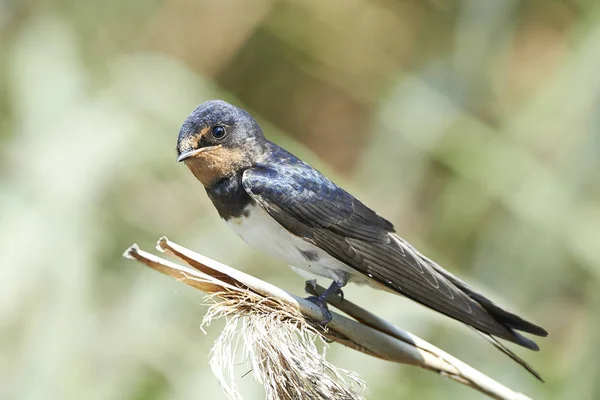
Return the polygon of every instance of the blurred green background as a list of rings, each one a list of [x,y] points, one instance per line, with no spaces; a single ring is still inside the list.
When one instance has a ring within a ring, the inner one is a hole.
[[[541,352],[516,351],[540,370],[548,382],[542,385],[464,326],[406,300],[366,288],[347,288],[348,297],[421,336],[517,390],[537,399],[599,399],[600,395],[600,3],[596,1],[438,0],[304,0],[146,1],[0,0],[0,399],[224,399],[208,365],[208,353],[220,327],[215,323],[204,336],[198,328],[203,315],[202,294],[121,257],[123,250],[135,241],[148,250],[161,235],[301,295],[304,281],[280,263],[249,248],[222,224],[200,185],[183,165],[175,163],[178,127],[197,104],[212,98],[223,98],[252,112],[271,139],[306,159],[396,224],[399,233],[436,261],[490,295],[496,301],[548,329],[550,337],[539,341]],[[482,395],[430,373],[410,367],[393,365],[333,344],[327,355],[334,364],[359,372],[369,385],[369,398],[480,399]],[[247,400],[264,398],[263,389],[241,371],[239,381]]]

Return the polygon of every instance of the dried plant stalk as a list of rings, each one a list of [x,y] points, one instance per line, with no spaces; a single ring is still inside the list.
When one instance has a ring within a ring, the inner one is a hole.
[[[361,399],[364,385],[354,374],[337,368],[327,362],[315,345],[316,339],[334,341],[372,356],[394,362],[419,366],[471,387],[495,399],[508,400],[528,400],[526,396],[512,390],[418,337],[395,326],[347,300],[332,299],[329,303],[347,313],[353,320],[332,311],[333,318],[324,331],[317,322],[323,319],[322,311],[312,303],[270,284],[178,245],[162,237],[157,243],[158,250],[184,261],[189,267],[179,265],[142,251],[135,244],[125,252],[124,256],[135,260],[222,300],[212,305],[205,319],[205,325],[216,318],[226,318],[225,328],[212,351],[211,367],[229,398],[240,399],[233,376],[233,366],[238,353],[251,364],[254,377],[265,387],[268,399],[295,399],[299,398],[320,399]]]

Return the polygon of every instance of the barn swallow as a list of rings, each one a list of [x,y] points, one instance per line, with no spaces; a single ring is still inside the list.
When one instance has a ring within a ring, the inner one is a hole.
[[[539,350],[537,344],[518,331],[540,336],[547,336],[546,330],[500,307],[475,289],[420,253],[417,249],[396,234],[393,224],[294,155],[265,138],[262,129],[249,113],[224,101],[214,100],[201,104],[187,117],[180,130],[177,143],[178,162],[184,162],[193,174],[202,184],[220,216],[234,232],[252,246],[287,263],[299,273],[331,279],[332,283],[322,295],[308,298],[323,310],[326,324],[332,317],[325,304],[328,296],[338,292],[349,282],[363,284],[405,296],[421,304],[470,326],[481,333],[498,348],[541,380],[540,376],[526,363],[495,338],[500,338],[535,351]]]

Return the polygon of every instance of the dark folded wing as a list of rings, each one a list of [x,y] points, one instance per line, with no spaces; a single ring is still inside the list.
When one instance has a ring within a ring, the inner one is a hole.
[[[513,331],[512,327],[499,321],[481,304],[480,300],[472,297],[453,281],[454,277],[423,257],[411,246],[395,235],[393,225],[315,170],[302,163],[291,166],[281,167],[258,167],[244,171],[242,182],[245,189],[252,198],[288,231],[323,249],[332,256],[384,286],[424,305],[467,324],[483,332],[535,349],[535,343]]]

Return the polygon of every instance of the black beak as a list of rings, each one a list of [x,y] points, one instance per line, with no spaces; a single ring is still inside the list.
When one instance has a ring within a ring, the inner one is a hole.
[[[177,159],[177,162],[181,162],[193,157],[194,157],[203,152],[205,152],[217,149],[223,147],[220,144],[218,145],[203,147],[180,154]]]
[[[193,150],[183,153],[180,154],[177,159],[177,162],[181,162],[191,157],[193,157],[199,153],[204,149],[202,148],[194,150]]]

